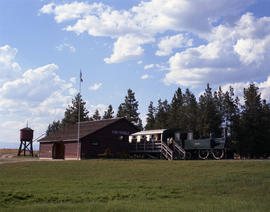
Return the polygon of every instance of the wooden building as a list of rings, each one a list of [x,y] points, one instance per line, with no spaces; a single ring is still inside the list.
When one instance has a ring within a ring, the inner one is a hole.
[[[80,137],[78,143],[78,123],[62,129],[53,134],[45,137],[39,140],[40,144],[40,159],[82,159],[96,157],[101,154],[108,152],[113,154],[127,152],[129,147],[129,143],[128,139],[130,134],[139,131],[138,128],[124,118],[114,118],[116,119],[111,119],[95,121],[88,121],[80,123]]]

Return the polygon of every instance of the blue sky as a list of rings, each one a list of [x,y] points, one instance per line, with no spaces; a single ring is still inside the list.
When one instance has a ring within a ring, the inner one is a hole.
[[[145,1],[131,0],[91,0],[85,1],[57,0],[1,0],[0,5],[0,126],[0,147],[13,145],[19,138],[19,129],[25,126],[27,119],[35,132],[35,138],[43,133],[50,122],[63,118],[65,109],[78,90],[78,79],[80,68],[83,74],[82,96],[87,102],[87,108],[92,114],[96,108],[102,113],[110,103],[116,111],[130,87],[133,90],[139,103],[141,118],[145,119],[149,102],[153,101],[156,105],[158,98],[171,100],[173,93],[179,86],[183,89],[190,88],[197,96],[203,91],[208,81],[215,90],[220,84],[225,91],[231,84],[235,89],[236,93],[240,95],[249,82],[255,82],[260,89],[263,98],[270,100],[270,1],[240,0],[193,0],[149,0]]]

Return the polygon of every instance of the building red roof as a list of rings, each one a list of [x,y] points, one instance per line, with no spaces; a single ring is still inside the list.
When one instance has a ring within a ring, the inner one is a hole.
[[[63,141],[67,141],[78,140],[78,123],[76,123],[65,128],[61,129],[54,133],[43,138],[38,140],[40,142],[44,142]],[[123,119],[126,120],[125,118],[116,118],[112,119],[107,119],[103,120],[91,121],[80,122],[80,139],[86,136],[104,128],[118,121]]]

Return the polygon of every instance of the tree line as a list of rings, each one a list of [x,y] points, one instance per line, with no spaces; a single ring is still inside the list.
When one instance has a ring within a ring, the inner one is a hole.
[[[106,111],[105,110],[102,116],[97,108],[93,115],[89,117],[89,112],[86,108],[86,102],[82,98],[81,94],[79,93],[73,98],[71,103],[66,109],[64,114],[64,118],[60,121],[61,120],[54,120],[53,123],[49,124],[48,129],[47,127],[46,135],[49,135],[53,133],[62,128],[69,126],[69,125],[77,123],[79,119],[79,107],[80,109],[80,121],[95,121],[105,119],[110,119],[116,117],[124,117],[139,128],[143,130],[142,121],[139,116],[138,109],[138,102],[135,97],[135,93],[130,89],[128,89],[127,97],[125,96],[124,102],[119,105],[118,111],[115,117],[114,112],[112,105],[109,105]]]
[[[261,98],[261,94],[258,87],[252,83],[248,88],[244,88],[243,95],[244,102],[241,104],[239,98],[234,94],[234,90],[231,86],[228,91],[224,92],[220,86],[217,91],[213,91],[209,84],[197,100],[194,94],[187,88],[184,92],[180,87],[176,90],[171,101],[159,99],[156,106],[151,101],[148,107],[148,111],[146,119],[146,124],[143,129],[142,122],[139,116],[138,108],[139,104],[135,97],[135,93],[129,88],[123,102],[119,105],[117,114],[115,116],[112,105],[109,105],[102,117],[97,109],[92,116],[89,116],[89,111],[87,110],[80,94],[78,93],[66,110],[62,120],[55,121],[49,125],[46,133],[48,135],[63,127],[76,123],[78,120],[78,110],[80,104],[80,121],[86,121],[108,119],[116,117],[124,117],[135,125],[140,129],[150,130],[155,129],[168,128],[179,129],[182,131],[192,131],[194,134],[194,138],[199,138],[208,137],[211,132],[217,137],[222,137],[223,128],[227,128],[233,143],[233,150],[242,156],[253,158],[263,157],[269,155],[270,151],[270,104],[267,104],[266,100]]]

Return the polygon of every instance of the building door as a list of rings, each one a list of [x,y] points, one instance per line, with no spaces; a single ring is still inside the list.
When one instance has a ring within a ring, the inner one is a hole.
[[[64,159],[65,151],[65,146],[63,142],[59,142],[61,143],[54,143],[53,148],[53,159]]]

